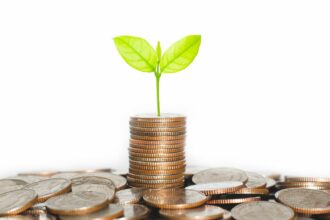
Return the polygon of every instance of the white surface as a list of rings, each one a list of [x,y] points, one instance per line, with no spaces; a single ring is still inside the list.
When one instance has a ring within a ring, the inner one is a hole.
[[[139,0],[125,1],[60,1],[8,1],[0,1],[0,145],[1,149],[0,174],[5,175],[19,171],[100,167],[122,168],[128,166],[128,119],[131,114],[156,111],[155,80],[152,74],[138,72],[126,65],[115,49],[112,37],[127,34],[144,37],[154,45],[160,40],[164,48],[187,34],[202,33],[202,43],[199,55],[191,66],[183,72],[171,75],[164,75],[161,80],[162,112],[186,113],[189,121],[188,130],[187,159],[189,164],[209,166],[230,166],[252,170],[271,170],[287,173],[302,173],[316,175],[329,175],[330,119],[330,1],[285,0],[271,1],[194,1],[190,0],[170,1]]]

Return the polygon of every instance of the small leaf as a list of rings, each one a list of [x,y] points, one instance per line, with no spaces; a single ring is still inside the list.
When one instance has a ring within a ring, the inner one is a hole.
[[[201,36],[199,35],[189,35],[171,45],[164,53],[161,59],[160,66],[161,73],[173,73],[178,72],[188,67],[190,64],[194,59],[198,53],[201,41]]]
[[[116,46],[118,51],[127,64],[136,69],[143,72],[154,72],[156,67],[157,55],[155,51],[151,45],[144,39],[138,37],[130,36],[120,36],[114,38],[114,42]]]
[[[158,41],[156,49],[157,56],[158,58],[158,62],[160,62],[161,58],[162,50],[161,49],[160,42]]]

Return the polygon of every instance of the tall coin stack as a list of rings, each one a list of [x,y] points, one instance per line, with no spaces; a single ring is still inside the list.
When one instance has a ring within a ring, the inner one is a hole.
[[[133,187],[150,188],[175,188],[184,186],[185,156],[184,150],[186,133],[186,119],[183,115],[168,114],[164,114],[160,117],[150,114],[131,116],[130,123],[130,131],[131,135],[129,153],[129,163],[128,184]]]

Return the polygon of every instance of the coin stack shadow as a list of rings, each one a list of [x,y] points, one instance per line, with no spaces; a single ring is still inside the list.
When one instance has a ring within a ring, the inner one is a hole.
[[[129,164],[128,183],[131,187],[150,188],[175,188],[184,186],[185,158],[185,154],[184,149],[185,145],[186,123],[186,119],[184,116],[167,114],[161,117],[145,115],[135,116],[131,117],[130,122],[130,131],[131,135],[129,151]]]

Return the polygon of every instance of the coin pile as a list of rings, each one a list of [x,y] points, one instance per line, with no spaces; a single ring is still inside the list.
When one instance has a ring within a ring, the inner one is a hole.
[[[131,135],[129,151],[129,163],[128,184],[133,187],[154,188],[165,188],[184,187],[185,155],[184,148],[185,144],[186,124],[186,119],[184,116],[171,114],[163,114],[162,116],[158,117],[154,115],[137,115],[130,118],[130,133]]]

